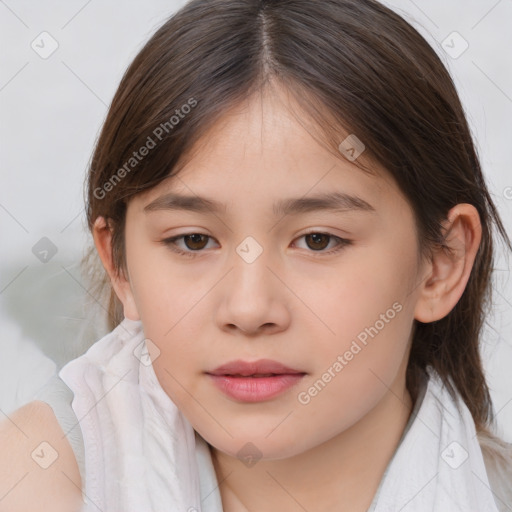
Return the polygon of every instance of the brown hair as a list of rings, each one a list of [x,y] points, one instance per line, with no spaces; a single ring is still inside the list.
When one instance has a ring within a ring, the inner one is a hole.
[[[493,257],[493,223],[509,249],[512,247],[484,181],[472,137],[452,79],[434,50],[412,26],[391,10],[373,0],[192,0],[176,13],[153,35],[127,70],[114,97],[91,161],[87,184],[87,219],[90,230],[98,216],[105,216],[113,230],[113,258],[116,269],[125,273],[124,226],[127,203],[134,195],[152,187],[176,172],[191,148],[225,111],[276,81],[285,86],[320,130],[326,147],[341,157],[337,147],[347,133],[355,133],[366,145],[365,155],[382,165],[391,174],[414,210],[421,257],[436,244],[443,244],[441,224],[450,208],[459,203],[471,203],[478,211],[484,233],[469,281],[460,301],[446,317],[433,323],[416,322],[407,373],[407,387],[415,401],[421,372],[430,364],[440,375],[454,397],[456,388],[471,412],[478,430],[486,430],[494,421],[493,408],[480,357],[479,342],[486,309],[490,304]],[[123,318],[119,301],[104,278],[110,296],[109,317],[111,329]],[[149,149],[144,157],[136,160],[133,152],[144,146]]]

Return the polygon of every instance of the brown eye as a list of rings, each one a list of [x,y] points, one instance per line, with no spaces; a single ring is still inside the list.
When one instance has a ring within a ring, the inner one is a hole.
[[[210,241],[215,241],[215,239],[211,236],[199,233],[190,233],[161,240],[161,243],[174,252],[187,257],[193,258],[202,254],[207,251],[204,250]]]
[[[329,244],[331,236],[326,234],[320,233],[312,233],[305,235],[305,238],[307,245],[310,249],[317,250],[322,250],[326,248]]]
[[[207,235],[199,234],[191,234],[183,236],[184,243],[188,249],[193,250],[199,250],[203,249],[206,245],[208,241],[209,237]]]
[[[297,239],[301,242],[296,246],[300,247],[301,243],[306,245],[301,248],[310,253],[318,253],[314,256],[326,256],[334,254],[346,247],[351,245],[352,241],[347,239],[341,238],[330,233],[323,232],[312,231],[304,234]]]

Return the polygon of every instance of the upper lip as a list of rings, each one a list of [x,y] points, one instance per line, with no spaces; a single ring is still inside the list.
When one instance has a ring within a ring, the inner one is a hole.
[[[267,359],[261,359],[256,361],[252,361],[235,360],[222,365],[215,369],[206,373],[214,375],[236,375],[247,376],[259,374],[293,374],[306,373],[285,366],[279,362]]]

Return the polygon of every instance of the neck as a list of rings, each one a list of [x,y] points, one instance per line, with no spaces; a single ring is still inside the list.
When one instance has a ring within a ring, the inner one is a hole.
[[[411,398],[403,380],[386,393],[379,403],[354,425],[324,443],[293,457],[280,460],[260,460],[254,467],[246,467],[237,459],[210,447],[225,512],[266,511],[279,510],[283,512],[302,510],[313,511],[366,512],[372,502],[386,468],[397,448],[413,407]]]

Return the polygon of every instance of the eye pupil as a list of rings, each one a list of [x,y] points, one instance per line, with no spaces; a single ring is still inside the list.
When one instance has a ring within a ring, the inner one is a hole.
[[[184,238],[185,243],[188,249],[195,250],[203,249],[207,242],[207,238],[209,238],[205,235],[199,234],[192,234],[190,235],[186,235]],[[192,240],[192,242],[193,246],[190,246],[188,242],[188,241]],[[199,247],[193,245],[195,244],[199,244]],[[205,242],[206,243],[201,243],[201,242]]]
[[[312,249],[318,249],[316,250],[324,249],[328,246],[330,236],[325,234],[319,233],[314,233],[306,235],[306,242],[308,246]],[[313,240],[313,245],[312,247],[308,240]],[[323,244],[322,245],[322,241],[326,241],[327,239],[327,243]],[[319,247],[315,244],[319,244],[322,246],[320,247]]]

